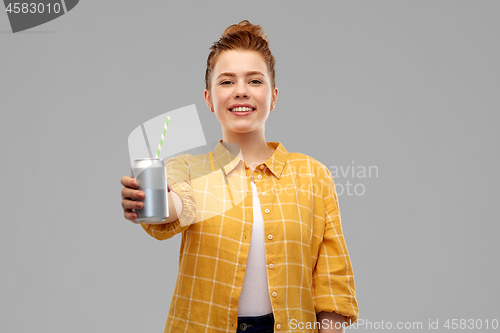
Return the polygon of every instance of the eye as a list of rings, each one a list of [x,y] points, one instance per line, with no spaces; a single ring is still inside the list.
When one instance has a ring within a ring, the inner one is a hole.
[[[227,81],[223,81],[219,84],[224,85],[229,84],[232,82],[230,81],[229,81],[225,80]]]
[[[250,82],[260,84],[263,83],[259,80],[255,79]]]

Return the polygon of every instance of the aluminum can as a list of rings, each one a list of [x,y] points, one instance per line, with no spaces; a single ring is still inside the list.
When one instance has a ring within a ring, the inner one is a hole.
[[[142,209],[132,209],[137,215],[136,221],[140,223],[162,221],[168,217],[168,203],[167,180],[166,167],[162,159],[156,158],[144,158],[140,159],[135,159],[132,163],[132,175],[136,180],[139,187],[138,189],[145,193],[144,205]]]

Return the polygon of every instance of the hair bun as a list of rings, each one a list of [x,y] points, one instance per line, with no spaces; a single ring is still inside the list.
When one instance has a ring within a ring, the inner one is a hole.
[[[230,34],[233,34],[242,31],[246,31],[254,35],[262,38],[267,41],[267,36],[260,25],[255,25],[251,24],[248,20],[244,20],[236,24],[234,24],[225,29],[224,33],[221,35],[224,37]]]

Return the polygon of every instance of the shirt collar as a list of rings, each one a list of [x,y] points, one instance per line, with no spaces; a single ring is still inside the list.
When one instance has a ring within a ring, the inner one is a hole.
[[[264,163],[277,178],[279,179],[286,164],[287,163],[288,153],[284,146],[279,142],[267,142],[268,146],[276,150],[275,151],[271,158]],[[213,152],[214,158],[222,169],[223,169],[226,175],[236,168],[240,161],[243,163],[244,161],[231,153],[222,144],[222,138],[217,144]]]

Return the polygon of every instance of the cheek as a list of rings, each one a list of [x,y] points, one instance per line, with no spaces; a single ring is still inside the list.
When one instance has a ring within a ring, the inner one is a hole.
[[[230,98],[230,94],[226,93],[228,92],[220,91],[218,91],[214,93],[213,98],[214,102],[220,104],[220,103],[224,103],[226,101]]]
[[[256,96],[261,103],[265,103],[266,104],[271,102],[272,96],[269,91],[265,90],[263,90],[259,92],[257,96]]]

